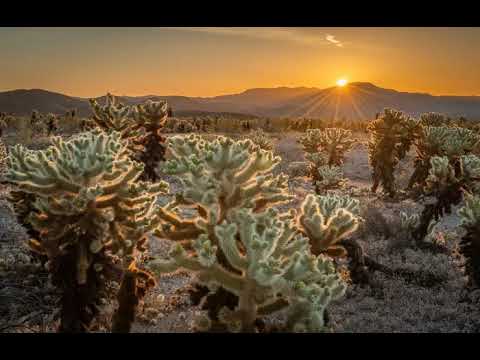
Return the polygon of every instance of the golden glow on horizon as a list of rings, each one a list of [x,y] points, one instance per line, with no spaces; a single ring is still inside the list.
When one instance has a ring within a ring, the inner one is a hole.
[[[342,78],[343,79],[338,79],[336,82],[337,86],[342,87],[343,87],[348,84],[348,81],[346,79]]]

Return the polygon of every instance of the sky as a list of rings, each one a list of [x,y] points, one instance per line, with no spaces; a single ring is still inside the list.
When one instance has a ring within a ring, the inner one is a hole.
[[[287,86],[292,87],[302,86],[324,88],[333,86],[340,77],[352,81],[370,82],[378,86],[403,91],[430,93],[436,95],[480,95],[480,28],[247,28],[243,27],[219,28],[0,28],[0,91],[37,88],[83,97],[101,96],[109,92],[118,95],[177,95],[206,97],[241,92],[250,88]]]

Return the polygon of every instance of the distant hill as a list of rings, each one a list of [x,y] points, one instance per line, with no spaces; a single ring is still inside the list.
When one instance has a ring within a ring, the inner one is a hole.
[[[238,94],[209,97],[161,96],[154,95],[138,97],[122,96],[119,100],[127,104],[138,104],[148,99],[157,100],[166,100],[173,108],[175,115],[191,115],[211,113],[231,113],[246,116],[289,117],[318,117],[326,119],[334,118],[351,120],[370,119],[387,107],[398,109],[414,116],[430,111],[443,113],[452,116],[464,116],[471,119],[480,119],[480,96],[435,96],[428,94],[403,92],[381,88],[366,82],[355,82],[343,87],[333,87],[324,89],[300,87],[294,88],[283,87],[250,89]],[[88,99],[70,96],[39,89],[0,92],[0,111],[22,115],[30,114],[33,109],[46,113],[62,114],[75,107],[81,116],[91,115]],[[98,99],[103,102],[104,96]]]

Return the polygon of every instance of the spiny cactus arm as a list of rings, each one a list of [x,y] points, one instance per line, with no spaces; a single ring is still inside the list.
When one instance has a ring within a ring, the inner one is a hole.
[[[217,238],[219,242],[219,245],[227,259],[228,263],[236,269],[240,271],[245,271],[248,267],[248,262],[246,256],[242,255],[238,247],[236,238],[237,232],[237,227],[234,223],[229,226],[219,226],[215,227],[215,233]],[[240,236],[248,236],[249,229],[248,227],[240,230]]]
[[[302,204],[298,221],[304,233],[310,240],[312,244],[312,253],[318,254],[333,247],[338,250],[334,245],[357,230],[360,218],[355,213],[358,203],[349,198],[343,198],[336,196],[322,196],[316,197],[313,195],[308,195]]]

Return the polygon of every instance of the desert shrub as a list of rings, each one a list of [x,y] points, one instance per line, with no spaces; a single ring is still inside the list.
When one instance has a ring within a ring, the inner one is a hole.
[[[429,175],[429,171],[432,157],[436,156],[443,157],[447,157],[449,160],[456,161],[459,157],[473,153],[476,149],[479,143],[480,137],[470,130],[456,127],[430,127],[426,126],[420,131],[419,136],[415,142],[416,152],[416,156],[414,164],[414,171],[410,179],[408,187],[413,190],[416,186],[416,191],[422,193],[426,185],[426,180]]]
[[[136,252],[145,250],[146,234],[155,228],[159,220],[154,214],[157,195],[165,191],[167,185],[162,182],[155,185],[136,181],[142,172],[143,165],[129,159],[126,145],[120,141],[120,134],[115,132],[108,135],[97,130],[78,135],[67,141],[53,137],[53,145],[46,150],[32,151],[18,145],[11,148],[6,178],[20,190],[35,196],[33,205],[36,211],[29,214],[29,222],[39,234],[39,239],[29,239],[29,244],[32,249],[48,257],[52,281],[62,291],[60,332],[83,332],[88,330],[90,325],[98,314],[98,306],[102,298],[109,296],[105,292],[107,281],[118,280],[118,273],[123,274],[121,287],[118,296],[120,305],[114,317],[114,331],[126,331],[133,320],[136,304],[148,288],[154,284],[153,278],[146,272],[136,268]],[[120,269],[116,264],[119,260],[121,264]]]
[[[382,184],[384,191],[393,197],[396,193],[394,175],[394,171],[400,160],[404,158],[411,146],[419,129],[418,125],[416,121],[406,116],[401,112],[389,109],[385,109],[384,114],[371,122],[368,126],[368,130],[371,135],[371,139],[368,144],[368,150],[369,162],[372,168],[372,172],[373,182],[372,191],[375,192],[380,184]]]
[[[322,255],[314,256],[310,251],[309,240],[302,235],[298,227],[295,213],[281,213],[274,207],[289,200],[287,178],[282,174],[274,176],[271,172],[281,160],[270,152],[261,149],[249,140],[235,141],[221,136],[209,142],[196,135],[178,136],[168,139],[168,146],[173,158],[165,164],[169,173],[179,177],[184,187],[182,192],[173,203],[160,210],[158,215],[164,220],[156,235],[174,242],[169,259],[158,259],[152,262],[152,268],[160,272],[171,272],[183,267],[195,272],[198,290],[203,289],[203,309],[208,310],[208,316],[197,320],[197,327],[203,330],[223,326],[232,331],[254,331],[258,318],[282,309],[286,310],[288,319],[285,328],[290,331],[318,331],[324,329],[324,311],[329,302],[341,296],[345,288],[330,260]],[[303,215],[303,221],[314,227],[314,223],[310,216],[322,216],[311,207],[309,213]],[[196,209],[196,216],[185,218],[180,211],[184,207]]]

